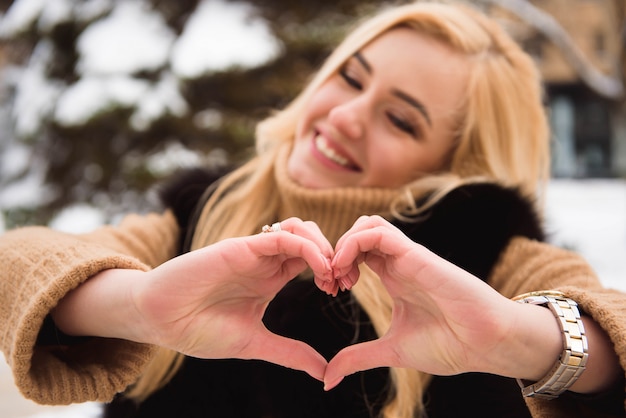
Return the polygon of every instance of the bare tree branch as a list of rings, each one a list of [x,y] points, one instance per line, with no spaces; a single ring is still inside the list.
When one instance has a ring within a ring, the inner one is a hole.
[[[584,54],[560,24],[551,15],[536,7],[528,1],[518,0],[478,0],[478,1],[499,6],[513,13],[529,25],[541,33],[559,48],[567,61],[574,69],[583,81],[592,89],[602,96],[611,99],[618,100],[624,98],[624,87],[622,79],[603,74],[588,61]]]

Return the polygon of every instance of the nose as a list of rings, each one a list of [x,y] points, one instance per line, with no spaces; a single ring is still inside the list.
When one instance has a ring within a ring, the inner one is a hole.
[[[339,131],[339,133],[349,139],[357,140],[362,138],[365,132],[365,124],[364,122],[368,116],[366,106],[362,97],[358,98],[355,98],[334,106],[330,111],[328,117],[329,122]]]

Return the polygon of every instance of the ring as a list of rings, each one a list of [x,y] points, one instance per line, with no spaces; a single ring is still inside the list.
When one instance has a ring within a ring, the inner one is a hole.
[[[276,222],[271,225],[264,225],[262,228],[262,233],[277,232],[281,231],[281,229],[280,222]]]

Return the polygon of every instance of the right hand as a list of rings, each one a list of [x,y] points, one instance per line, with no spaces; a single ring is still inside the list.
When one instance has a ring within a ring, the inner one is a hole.
[[[148,272],[129,270],[111,270],[102,272],[82,285],[73,292],[91,291],[91,296],[78,300],[81,309],[67,312],[64,318],[88,324],[71,330],[84,335],[124,338],[134,341],[155,344],[195,357],[211,359],[231,358],[263,360],[303,371],[322,381],[327,361],[308,344],[271,333],[261,321],[269,303],[288,281],[310,267],[318,284],[331,283],[330,290],[334,285],[330,263],[334,250],[315,224],[294,218],[281,222],[282,231],[228,239],[174,258]],[[91,320],[80,316],[97,315]]]

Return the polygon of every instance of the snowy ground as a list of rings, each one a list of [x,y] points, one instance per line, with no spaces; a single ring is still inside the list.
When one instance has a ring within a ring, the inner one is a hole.
[[[594,267],[606,286],[626,291],[626,181],[588,180],[579,181],[567,180],[559,180],[552,183],[548,191],[547,207],[548,227],[553,235],[553,242],[581,252]],[[75,405],[68,407],[45,407],[36,405],[22,398],[13,385],[9,370],[4,361],[0,361],[0,417],[11,418],[96,418],[98,413],[98,406],[94,404]]]
[[[555,244],[570,248],[583,254],[596,271],[606,286],[626,291],[626,181],[586,180],[559,180],[553,182],[548,190],[547,203],[547,213],[548,229],[554,235],[552,240]]]

